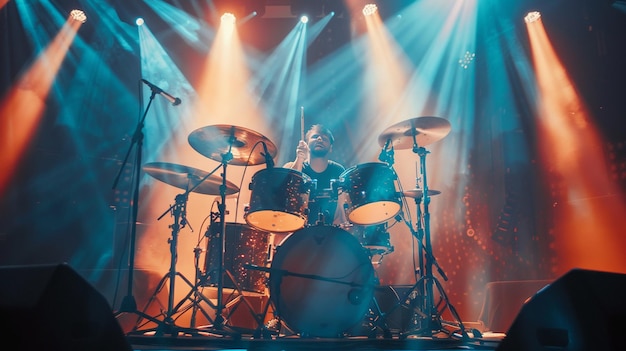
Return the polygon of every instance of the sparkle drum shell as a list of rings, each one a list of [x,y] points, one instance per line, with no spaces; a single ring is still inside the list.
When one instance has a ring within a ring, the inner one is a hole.
[[[285,168],[268,168],[259,171],[253,175],[250,186],[251,194],[249,209],[245,215],[245,220],[250,226],[265,231],[282,233],[295,231],[304,227],[307,220],[310,179],[301,172]]]
[[[346,202],[345,208],[348,219],[351,223],[362,225],[370,225],[382,223],[394,217],[401,210],[401,197],[396,189],[395,182],[397,177],[394,171],[385,163],[372,162],[357,165],[344,171],[340,176],[341,192],[345,194]]]
[[[228,275],[224,275],[223,287],[236,289],[235,283],[244,291],[266,294],[266,275],[263,271],[245,269],[245,265],[250,264],[261,266],[266,266],[268,258],[269,245],[268,234],[241,223],[226,223],[226,228],[224,252],[224,269],[229,271],[234,278],[235,282],[228,278]],[[219,253],[221,222],[214,222],[209,228],[207,250],[205,264],[206,274],[205,285],[211,286],[217,284],[217,275],[219,267]]]

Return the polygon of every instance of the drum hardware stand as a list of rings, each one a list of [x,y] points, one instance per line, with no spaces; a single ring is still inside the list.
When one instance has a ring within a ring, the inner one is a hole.
[[[154,99],[155,95],[163,92],[157,87],[150,84],[151,94],[148,103],[131,139],[131,143],[116,177],[113,184],[112,189],[116,189],[123,170],[127,162],[134,145],[137,145],[136,152],[133,197],[132,206],[132,218],[131,235],[129,245],[129,256],[128,271],[127,294],[123,299],[120,308],[114,315],[117,317],[125,313],[135,313],[140,319],[143,318],[158,324],[162,322],[138,310],[136,300],[133,294],[134,272],[136,244],[136,237],[138,217],[139,189],[141,170],[143,144],[144,136],[143,129],[145,125],[145,120],[148,112]]]
[[[192,288],[193,298],[190,307],[192,310],[190,325],[194,329],[196,325],[196,321],[197,311],[200,310],[208,321],[212,322],[212,318],[200,307],[200,300],[206,301],[203,296],[195,286]],[[201,273],[199,267],[200,254],[203,250],[199,247],[197,245],[194,249],[194,262],[195,272],[194,281],[197,282],[201,279]],[[210,307],[214,307],[210,300],[206,303],[208,303]],[[190,297],[189,294],[186,296]]]
[[[174,314],[178,312],[174,305],[175,280],[177,276],[189,285],[193,286],[191,282],[181,273],[176,271],[177,251],[178,236],[180,229],[185,227],[188,224],[186,218],[186,205],[188,197],[188,191],[183,194],[180,194],[175,197],[175,205],[173,205],[160,216],[158,220],[162,218],[168,213],[172,213],[174,217],[174,222],[170,227],[172,231],[172,236],[168,241],[170,245],[170,268],[167,274],[161,279],[156,288],[154,293],[149,300],[145,307],[144,312],[153,301],[169,279],[169,286],[167,310],[163,313],[164,315],[163,321],[157,325],[155,332],[158,336],[165,334],[177,335],[179,331],[188,331],[188,329],[182,328],[175,325]],[[146,330],[142,331],[134,330],[145,334]],[[141,321],[140,317],[137,322]]]
[[[416,315],[419,326],[416,330],[411,330],[401,333],[400,337],[405,338],[410,335],[427,336],[432,337],[434,332],[444,331],[443,326],[442,313],[446,306],[458,323],[463,338],[469,338],[465,330],[465,328],[457,312],[450,302],[441,284],[433,274],[433,264],[437,267],[439,274],[447,281],[447,277],[441,268],[437,263],[432,253],[432,248],[430,234],[430,214],[428,209],[430,201],[426,169],[426,156],[429,152],[425,148],[416,146],[414,133],[413,137],[414,141],[413,152],[419,156],[420,160],[420,170],[422,175],[423,185],[424,211],[420,214],[419,205],[419,200],[416,200],[417,209],[419,215],[417,219],[418,227],[416,232],[411,225],[410,228],[412,233],[419,242],[420,254],[420,278],[413,287],[407,294],[403,303],[410,299],[411,305],[419,311]],[[417,290],[418,295],[423,296],[423,300],[419,305],[416,298],[411,300],[409,296],[414,295],[413,290]],[[433,285],[435,285],[440,295],[441,299],[435,306]],[[443,301],[444,305],[440,311],[438,307]],[[423,219],[423,227],[420,225]]]
[[[168,240],[170,247],[171,259],[169,272],[161,279],[154,293],[146,305],[146,309],[153,302],[157,295],[163,288],[168,278],[170,284],[169,288],[168,303],[167,311],[164,314],[164,320],[160,323],[155,331],[157,335],[167,334],[176,335],[181,331],[191,334],[197,334],[198,330],[195,327],[196,314],[199,309],[207,320],[211,323],[215,322],[206,311],[200,306],[200,302],[204,301],[212,308],[218,308],[210,299],[206,298],[198,289],[199,273],[196,268],[195,279],[196,284],[194,284],[181,273],[176,271],[177,249],[178,236],[180,229],[185,227],[188,223],[186,219],[186,205],[188,198],[188,194],[195,189],[219,169],[220,165],[197,182],[192,188],[188,188],[184,193],[176,196],[176,204],[172,206],[161,215],[158,220],[162,218],[169,212],[173,213],[175,219],[174,223],[170,227],[172,230],[172,238]],[[178,275],[191,289],[183,299],[174,306],[175,280]],[[192,309],[191,324],[189,328],[183,328],[175,325],[175,320],[174,315],[178,313],[184,313],[190,309]],[[201,249],[195,247],[194,251],[196,259],[198,259]],[[192,302],[182,309],[183,304],[188,300]],[[141,319],[139,317],[137,324]]]
[[[179,309],[186,300],[191,300],[191,303],[181,312],[192,309],[191,322],[194,328],[196,313],[198,308],[212,325],[197,331],[224,336],[231,336],[237,339],[241,338],[241,333],[235,331],[231,328],[226,326],[227,321],[242,300],[258,324],[262,324],[263,320],[257,315],[253,307],[244,295],[243,291],[230,271],[224,268],[224,256],[226,232],[226,226],[225,217],[227,213],[225,201],[227,187],[226,180],[226,172],[227,164],[233,159],[232,146],[237,140],[232,132],[229,141],[229,150],[221,155],[222,162],[211,172],[198,182],[197,186],[220,168],[222,168],[220,191],[221,203],[218,202],[218,212],[210,212],[212,224],[219,220],[219,230],[215,236],[218,240],[217,274],[215,273],[217,289],[217,302],[214,303],[199,292],[201,286],[206,286],[206,282],[209,277],[209,273],[203,274],[198,270],[201,248],[194,248],[196,272],[195,285],[186,280],[192,290],[176,305],[175,310]],[[226,274],[235,287],[235,292],[228,299],[229,301],[225,303],[223,298],[224,276]],[[213,320],[200,305],[201,300],[205,302],[216,312]],[[229,309],[234,306],[225,318],[223,312],[225,308]],[[210,236],[210,225],[205,236]],[[265,145],[266,155],[270,155]]]
[[[226,274],[235,286],[235,290],[239,293],[231,303],[236,303],[243,300],[258,324],[262,325],[263,323],[256,314],[254,309],[244,296],[242,290],[230,272],[224,268],[224,253],[226,242],[226,222],[225,217],[227,212],[226,207],[226,194],[227,186],[226,182],[227,174],[227,165],[233,158],[232,147],[237,141],[234,134],[235,128],[231,127],[230,135],[228,141],[228,147],[227,151],[221,154],[221,164],[217,168],[222,167],[222,183],[220,186],[220,195],[221,203],[218,203],[219,219],[220,229],[218,233],[218,265],[216,277],[217,279],[217,301],[215,305],[215,318],[212,325],[207,329],[203,329],[203,331],[224,336],[230,336],[236,339],[241,339],[241,333],[237,332],[226,326],[226,320],[223,315],[223,311],[226,306],[223,301],[224,275]],[[273,162],[265,143],[263,143],[265,154],[264,154],[268,167],[273,167]],[[197,282],[193,288],[197,289],[201,282]]]
[[[190,226],[186,218],[186,207],[189,193],[191,192],[217,171],[218,167],[209,173],[192,187],[187,189],[184,193],[176,196],[174,205],[170,206],[157,220],[161,219],[168,213],[172,213],[174,217],[174,222],[170,227],[172,231],[172,236],[168,241],[170,245],[170,268],[168,273],[163,277],[146,305],[145,311],[165,285],[169,279],[169,288],[167,309],[165,312],[163,321],[159,323],[155,332],[158,335],[166,334],[175,335],[180,331],[188,332],[194,334],[198,331],[194,330],[195,324],[195,314],[196,308],[199,308],[199,301],[203,300],[212,307],[214,306],[211,301],[202,295],[196,288],[194,284],[181,273],[176,270],[178,235],[181,229],[188,225]],[[174,306],[175,281],[177,276],[181,278],[192,290],[178,303]],[[175,325],[175,319],[173,318],[176,313],[183,313],[193,306],[191,328],[183,328]],[[188,299],[193,301],[191,306],[180,310],[184,302]],[[202,312],[209,321],[212,321],[207,312],[201,309]],[[198,274],[196,271],[196,282],[198,279]],[[191,294],[195,296],[191,299]],[[138,323],[142,319],[138,318]],[[196,255],[200,254],[196,251]]]
[[[233,292],[228,299],[229,301],[224,304],[225,308],[229,309],[233,306],[235,306],[228,314],[224,320],[228,320],[235,311],[238,305],[241,301],[245,304],[257,324],[258,325],[262,325],[264,316],[259,316],[254,309],[254,308],[246,298],[242,289],[231,272],[227,269],[223,269],[223,273],[226,274],[235,287]],[[199,286],[207,286],[207,281],[210,277],[212,273],[208,272],[203,275],[201,275],[197,269],[198,277],[196,281],[198,282],[195,289],[199,289]],[[212,235],[211,230],[212,225],[219,217],[219,213],[211,212],[211,224],[207,230],[205,236],[208,237]],[[201,249],[197,248],[198,256]],[[217,306],[211,305],[215,308]],[[219,223],[221,229],[221,223]]]
[[[369,311],[366,321],[368,323],[367,327],[369,328],[368,334],[366,336],[370,339],[375,339],[377,335],[376,331],[381,330],[383,334],[383,339],[392,339],[392,333],[387,323],[387,313],[383,312],[376,298],[375,294],[373,294],[371,300],[371,304],[374,304],[368,309]]]

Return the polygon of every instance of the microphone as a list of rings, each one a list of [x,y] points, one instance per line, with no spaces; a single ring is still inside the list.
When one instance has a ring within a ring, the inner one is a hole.
[[[392,139],[388,138],[378,158],[379,160],[386,163],[388,158],[386,153],[388,148],[391,141],[391,140]]]
[[[141,81],[150,87],[153,92],[161,95],[175,106],[179,105],[181,103],[181,99],[173,96],[170,94],[162,90],[162,89],[148,81],[142,78]]]
[[[263,156],[265,157],[266,167],[267,168],[273,168],[274,166],[274,162],[271,156],[268,151],[267,146],[265,142],[261,142],[263,146],[264,152]]]

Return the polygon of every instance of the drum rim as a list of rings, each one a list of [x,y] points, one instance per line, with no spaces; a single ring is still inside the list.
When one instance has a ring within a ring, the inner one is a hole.
[[[265,168],[258,171],[253,175],[252,180],[253,181],[255,176],[259,174],[263,174],[269,172],[273,172],[278,171],[278,173],[281,173],[292,174],[300,176],[305,182],[309,182],[313,179],[310,176],[300,171],[294,169],[282,167],[273,167],[271,168]]]
[[[371,162],[366,162],[358,164],[355,165],[347,169],[343,172],[341,173],[339,177],[342,178],[342,176],[346,175],[357,169],[361,168],[376,167],[381,166],[385,168],[391,168],[388,163],[380,162],[373,161]]]

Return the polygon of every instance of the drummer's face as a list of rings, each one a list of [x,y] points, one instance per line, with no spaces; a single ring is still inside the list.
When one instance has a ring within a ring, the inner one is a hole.
[[[314,156],[323,156],[330,152],[332,146],[330,140],[330,138],[326,135],[315,132],[310,135],[308,142],[311,154]]]

